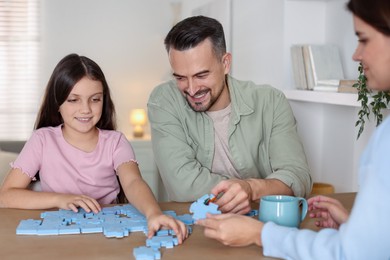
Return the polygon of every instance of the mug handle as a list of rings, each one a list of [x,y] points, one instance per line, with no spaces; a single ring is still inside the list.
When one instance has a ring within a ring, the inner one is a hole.
[[[299,199],[299,201],[302,205],[301,220],[302,222],[305,218],[308,210],[308,205],[306,199],[301,197],[297,198]]]

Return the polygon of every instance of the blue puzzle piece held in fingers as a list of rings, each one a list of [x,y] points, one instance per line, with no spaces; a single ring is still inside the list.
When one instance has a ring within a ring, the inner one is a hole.
[[[201,219],[205,219],[207,213],[214,214],[221,214],[221,211],[218,210],[218,205],[211,202],[206,205],[205,202],[207,199],[211,199],[215,196],[212,194],[206,194],[200,198],[196,201],[192,203],[189,210],[193,215],[192,217],[195,221]]]

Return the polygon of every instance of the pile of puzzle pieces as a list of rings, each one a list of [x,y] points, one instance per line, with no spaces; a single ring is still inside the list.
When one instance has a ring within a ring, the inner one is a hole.
[[[173,241],[169,240],[166,240],[164,236],[160,237],[160,232],[169,232],[171,231],[161,230],[151,239],[146,239],[146,246],[140,247],[134,249],[133,253],[137,260],[152,260],[161,258],[161,253],[158,249],[161,247],[172,248],[173,246],[172,242],[177,246],[177,239]],[[207,198],[208,200],[214,196],[206,194],[193,203],[192,203],[190,207],[190,211],[193,215],[186,214],[178,217],[182,221],[188,225],[193,224],[196,220],[200,219],[205,218],[207,213],[216,214],[221,214],[221,212],[217,210],[218,206],[212,203],[205,203]],[[191,230],[189,228],[189,233]]]
[[[147,219],[135,208],[129,204],[125,204],[125,205],[101,208],[103,209],[98,213],[87,212],[80,208],[77,213],[69,210],[48,211],[41,213],[41,220],[30,219],[21,221],[16,230],[16,234],[21,235],[58,235],[69,234],[102,233],[107,237],[112,237],[121,238],[129,235],[129,232],[134,232],[141,231],[147,234]],[[189,225],[193,224],[192,216],[189,214],[185,214],[178,217],[174,211],[166,211],[164,213],[172,216],[182,221],[186,224]]]
[[[132,232],[143,232],[147,235],[147,221],[144,215],[130,204],[126,204],[109,207],[105,207],[98,213],[87,212],[80,208],[77,213],[70,210],[47,211],[41,213],[41,220],[29,219],[21,221],[16,229],[16,234],[21,235],[59,235],[72,234],[103,233],[106,237],[113,238],[122,238],[129,235]],[[146,240],[146,245],[140,247],[134,248],[133,254],[137,260],[148,260],[161,259],[160,247],[172,248],[179,243],[173,231],[164,229],[159,231],[151,238]],[[164,213],[173,217],[181,221],[186,225],[190,234],[192,230],[191,226],[197,220],[206,218],[206,213],[215,214],[221,214],[217,205],[211,202],[205,203],[215,196],[211,194],[207,194],[192,203],[189,210],[192,214],[177,215],[175,211],[164,211]],[[257,211],[251,211],[248,215],[255,216]]]
[[[41,213],[41,220],[29,219],[21,221],[16,229],[16,234],[21,235],[56,235],[75,234],[102,233],[107,237],[121,238],[127,236],[132,232],[143,232],[147,235],[147,219],[136,208],[129,204],[119,206],[105,207],[98,213],[87,212],[80,208],[77,213],[70,210],[47,211]],[[171,248],[178,244],[177,238],[172,230],[159,230],[154,237],[146,240],[146,247],[135,248],[133,252],[136,259],[160,259],[161,255],[159,251],[160,247]],[[164,211],[164,213],[184,222],[191,232],[191,226],[194,222],[190,214],[178,215],[173,211]],[[152,249],[154,258],[144,257],[145,249],[148,253]]]

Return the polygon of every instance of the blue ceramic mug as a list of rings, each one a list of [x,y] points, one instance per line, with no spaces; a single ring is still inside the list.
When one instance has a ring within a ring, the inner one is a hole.
[[[271,195],[262,197],[260,201],[259,216],[259,220],[263,222],[271,221],[279,225],[291,227],[298,227],[305,217],[307,213],[308,207],[306,199],[300,197],[296,197],[284,195]],[[302,204],[302,208],[300,207]]]

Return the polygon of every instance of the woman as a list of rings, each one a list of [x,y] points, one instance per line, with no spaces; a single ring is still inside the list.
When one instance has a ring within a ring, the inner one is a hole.
[[[196,223],[205,227],[205,235],[218,240],[227,245],[236,246],[243,246],[251,244],[262,246],[264,255],[289,259],[390,259],[390,205],[388,201],[390,197],[390,173],[388,161],[388,156],[390,148],[390,118],[386,119],[376,131],[361,158],[359,175],[360,187],[350,217],[339,201],[329,198],[320,196],[309,199],[310,217],[319,218],[316,224],[324,228],[318,232],[297,229],[279,226],[271,222],[265,224],[252,218],[230,214],[211,216]],[[371,89],[381,91],[390,91],[390,0],[350,0],[346,7],[353,13],[354,28],[359,41],[358,46],[353,56],[354,60],[362,63],[367,80],[367,84]]]

